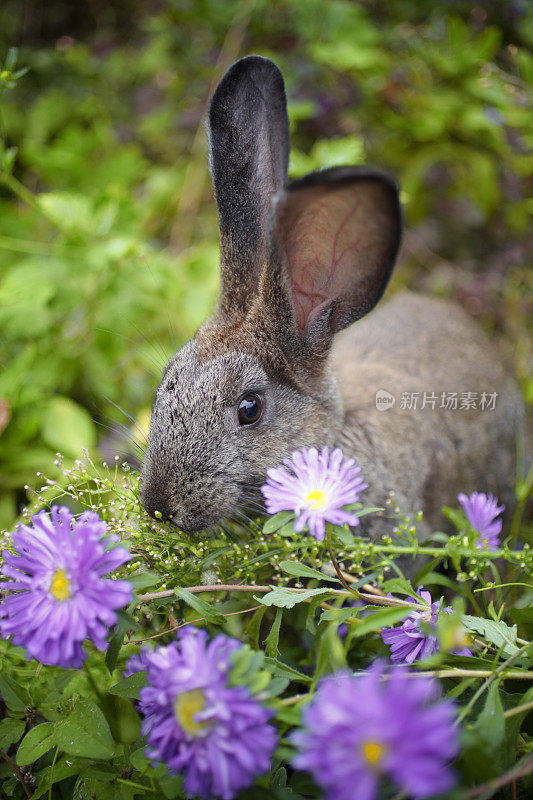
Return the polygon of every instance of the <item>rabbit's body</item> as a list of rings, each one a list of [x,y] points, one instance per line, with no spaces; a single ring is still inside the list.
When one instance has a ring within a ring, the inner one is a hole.
[[[239,514],[249,504],[256,511],[267,470],[300,448],[339,445],[359,462],[368,485],[363,502],[382,506],[392,490],[397,504],[410,515],[422,508],[428,526],[440,525],[440,506],[455,503],[458,491],[491,491],[508,503],[514,481],[514,451],[522,410],[517,390],[488,341],[461,308],[405,292],[362,320],[381,298],[390,277],[399,246],[401,222],[397,186],[389,177],[364,167],[344,167],[314,173],[286,187],[289,139],[283,78],[276,66],[266,59],[252,55],[234,64],[217,87],[210,107],[210,158],[221,233],[221,287],[215,313],[168,363],[156,396],[142,470],[141,500],[151,515],[157,511],[185,530],[197,531]],[[460,409],[461,392],[496,395],[494,409]],[[363,521],[362,530],[372,537],[391,531],[393,523],[385,516]],[[394,408],[377,410],[375,396],[382,389],[396,398]],[[458,409],[441,409],[441,393],[458,393]],[[418,394],[418,409],[402,409],[402,393]],[[427,397],[436,397],[433,409]]]
[[[363,498],[365,503],[382,506],[389,492],[394,492],[394,503],[412,517],[418,510],[424,510],[424,522],[418,525],[419,533],[425,533],[443,526],[442,505],[455,505],[458,492],[491,491],[510,507],[513,501],[516,444],[523,422],[523,410],[519,391],[496,349],[478,327],[461,308],[452,303],[404,292],[338,335],[332,351],[333,368],[343,397],[344,418],[338,444],[359,462],[369,486]],[[391,531],[391,521],[373,516],[361,522],[366,533],[375,536]],[[376,393],[381,388],[395,397],[394,406],[379,411],[376,406]],[[473,393],[476,408],[460,408],[467,392]],[[457,408],[445,408],[452,392],[457,394]],[[482,392],[487,395],[481,408]],[[492,402],[487,396],[496,393]]]

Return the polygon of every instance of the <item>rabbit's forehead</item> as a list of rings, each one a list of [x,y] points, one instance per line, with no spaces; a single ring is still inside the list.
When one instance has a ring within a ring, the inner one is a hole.
[[[214,356],[211,360],[199,362],[194,341],[188,343],[171,359],[165,370],[158,394],[171,395],[185,402],[201,397],[215,402],[235,399],[241,392],[263,388],[268,383],[268,376],[258,361],[252,354],[239,352],[230,352]]]

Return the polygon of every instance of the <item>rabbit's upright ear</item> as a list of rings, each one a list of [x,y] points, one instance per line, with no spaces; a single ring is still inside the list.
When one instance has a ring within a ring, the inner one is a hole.
[[[259,281],[259,277],[266,260],[266,236],[272,196],[283,188],[286,182],[289,153],[289,127],[283,78],[277,66],[266,57],[248,56],[235,63],[226,73],[218,85],[212,98],[209,113],[210,164],[218,210],[221,241],[221,286],[218,306],[226,313],[244,312]]]
[[[382,296],[391,274],[399,247],[401,232],[401,215],[397,187],[394,181],[384,174],[362,167],[340,167],[314,173],[292,184],[275,198],[271,222],[270,253],[272,268],[263,274],[262,289],[265,306],[287,326],[290,315],[297,340],[312,350],[327,350],[335,333],[369,312]]]

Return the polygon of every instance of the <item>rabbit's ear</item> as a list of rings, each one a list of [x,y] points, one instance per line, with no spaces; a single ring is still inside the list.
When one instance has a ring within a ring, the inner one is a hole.
[[[361,167],[340,167],[312,174],[292,184],[275,198],[271,222],[271,270],[264,273],[262,284],[265,303],[276,316],[283,317],[286,326],[290,308],[298,339],[312,349],[327,349],[334,334],[369,312],[382,296],[391,274],[399,247],[401,232],[401,215],[397,186],[389,176]]]
[[[248,56],[235,63],[226,73],[218,85],[211,101],[209,116],[210,164],[218,210],[221,241],[221,283],[219,307],[227,313],[243,312],[248,306],[266,259],[266,236],[272,196],[285,186],[289,154],[289,127],[283,78],[277,66],[266,57]]]

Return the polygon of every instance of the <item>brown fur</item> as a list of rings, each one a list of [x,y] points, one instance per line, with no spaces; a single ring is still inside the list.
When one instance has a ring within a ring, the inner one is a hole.
[[[269,60],[254,56],[236,62],[217,87],[210,110],[211,164],[221,230],[221,289],[215,313],[168,363],[156,397],[142,471],[141,500],[150,514],[158,510],[185,530],[197,531],[239,513],[248,502],[257,503],[267,471],[299,448],[341,445],[346,456],[355,456],[369,485],[364,503],[383,506],[392,491],[399,506],[409,515],[424,510],[421,536],[442,525],[441,506],[455,503],[458,492],[491,491],[510,507],[515,477],[515,444],[521,430],[523,410],[519,392],[497,352],[464,311],[449,303],[404,292],[361,320],[380,300],[392,271],[400,239],[400,214],[396,182],[380,173],[361,167],[336,168],[313,174],[284,188],[288,155],[288,131],[283,83],[279,70]],[[439,407],[442,392],[497,392],[495,410],[448,410]],[[262,398],[263,414],[257,424],[240,426],[237,411],[240,399],[251,391]],[[412,410],[400,408],[403,392],[435,393],[437,407]],[[394,523],[385,515],[365,518],[360,530],[373,538],[390,532]],[[377,410],[376,391],[385,389],[397,398],[393,409]]]

